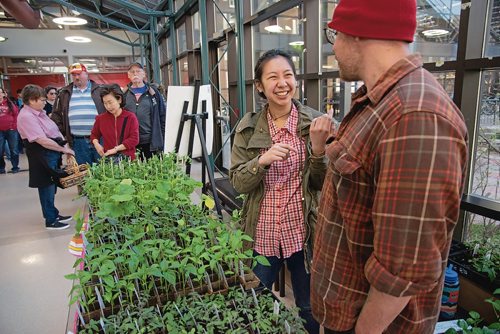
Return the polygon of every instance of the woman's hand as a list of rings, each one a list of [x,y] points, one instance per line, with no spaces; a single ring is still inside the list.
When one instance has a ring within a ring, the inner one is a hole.
[[[62,153],[67,154],[69,158],[70,154],[71,156],[75,156],[75,152],[71,149],[68,147],[64,147]]]
[[[310,129],[310,136],[313,154],[318,155],[324,154],[325,150],[326,143],[329,138],[335,136],[336,130],[333,122],[332,121],[332,113],[328,111],[328,114],[322,116],[314,119],[311,124]]]
[[[266,167],[270,165],[276,161],[283,161],[287,159],[290,155],[290,151],[297,152],[297,150],[288,144],[280,143],[276,143],[267,151],[262,155],[260,157],[258,162],[261,167]]]
[[[96,140],[93,144],[98,154],[102,157],[105,153],[104,154],[104,149],[100,143]]]
[[[119,152],[117,148],[118,147],[114,147],[114,148],[107,150],[104,154],[104,156],[108,156],[116,154]]]

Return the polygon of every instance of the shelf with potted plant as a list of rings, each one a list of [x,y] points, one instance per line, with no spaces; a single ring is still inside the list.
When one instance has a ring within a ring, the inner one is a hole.
[[[84,235],[85,251],[84,256],[75,262],[75,268],[82,268],[65,277],[75,281],[71,293],[71,303],[78,303],[78,317],[81,328],[106,327],[107,319],[116,319],[119,314],[124,319],[123,312],[140,312],[155,307],[160,310],[170,302],[181,299],[190,294],[225,294],[231,287],[241,285],[246,289],[257,287],[258,281],[246,264],[253,259],[252,250],[243,250],[243,243],[252,240],[237,228],[237,215],[227,224],[207,210],[213,208],[213,200],[208,197],[203,198],[203,207],[191,204],[190,195],[201,184],[185,176],[175,155],[167,155],[162,157],[155,157],[147,162],[126,162],[115,165],[104,162],[93,167],[86,182],[84,190],[88,197],[92,211],[87,230]],[[265,258],[259,256],[256,261],[266,263]]]

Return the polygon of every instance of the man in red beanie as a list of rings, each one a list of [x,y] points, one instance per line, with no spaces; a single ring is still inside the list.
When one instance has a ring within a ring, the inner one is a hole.
[[[311,286],[311,302],[314,316],[325,328],[325,333],[354,333],[359,334],[384,333],[419,334],[432,333],[438,318],[445,269],[453,230],[457,221],[468,156],[467,132],[462,115],[432,74],[422,68],[421,58],[409,52],[416,26],[416,0],[340,0],[326,31],[338,62],[341,79],[348,81],[363,81],[364,85],[353,94],[351,109],[340,125],[336,139],[325,149],[329,164],[322,192],[316,229]]]

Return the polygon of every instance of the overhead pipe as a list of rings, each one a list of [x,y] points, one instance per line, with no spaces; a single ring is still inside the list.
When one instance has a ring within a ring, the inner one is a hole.
[[[9,14],[13,17],[21,24],[26,28],[30,29],[34,29],[38,27],[40,23],[41,17],[40,10],[35,10],[30,6],[26,0],[0,0],[0,6]]]

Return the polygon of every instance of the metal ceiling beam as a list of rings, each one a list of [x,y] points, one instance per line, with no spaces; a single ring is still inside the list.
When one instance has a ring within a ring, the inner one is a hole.
[[[173,15],[172,11],[168,10],[163,11],[154,9],[150,9],[144,8],[134,4],[131,2],[123,0],[113,0],[112,2],[124,7],[128,8],[138,13],[144,14],[144,15],[160,17],[167,16],[171,16]]]
[[[73,9],[81,13],[93,18],[110,24],[118,28],[126,30],[140,34],[148,34],[151,32],[148,30],[142,30],[123,23],[117,21],[99,13],[96,13],[84,8],[75,5],[64,0],[52,0],[53,2],[63,6],[69,9]]]

